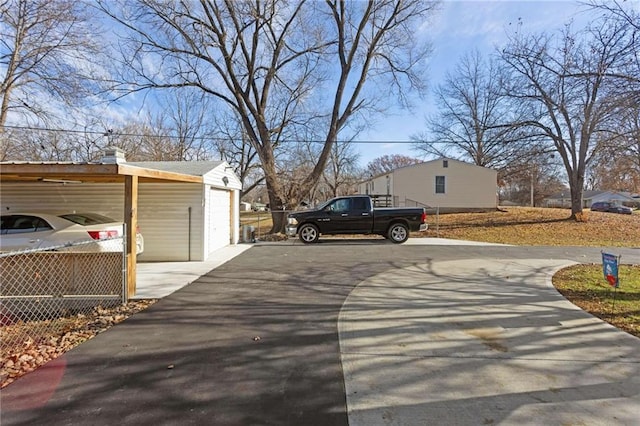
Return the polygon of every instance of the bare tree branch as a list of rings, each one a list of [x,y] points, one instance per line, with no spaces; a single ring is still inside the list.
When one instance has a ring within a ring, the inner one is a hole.
[[[280,210],[284,205],[295,206],[308,195],[322,177],[339,133],[347,127],[353,118],[381,99],[381,94],[367,90],[368,83],[387,81],[400,100],[408,101],[406,89],[418,92],[421,87],[420,69],[429,51],[428,45],[417,40],[416,29],[433,11],[435,3],[421,0],[373,0],[365,2],[332,1],[320,2],[273,0],[260,1],[202,0],[188,3],[151,0],[99,1],[99,8],[127,32],[127,39],[121,43],[122,63],[126,72],[114,80],[112,88],[121,93],[131,93],[140,90],[192,87],[224,102],[241,119],[243,134],[256,150],[262,168],[272,210]],[[295,176],[284,174],[275,149],[299,126],[309,125],[315,121],[325,123],[324,142],[314,163]],[[282,229],[284,217],[274,215],[274,232]]]
[[[22,113],[27,118],[34,117],[45,118],[47,114],[54,114],[54,109],[49,105],[81,105],[95,89],[91,83],[94,78],[91,67],[99,51],[99,46],[89,34],[96,34],[96,26],[89,32],[90,13],[83,3],[71,0],[6,0],[0,6],[0,132],[2,132],[10,112],[18,114]]]
[[[605,19],[578,33],[572,32],[569,27],[556,38],[549,36],[534,36],[512,39],[510,45],[502,52],[502,58],[513,70],[514,76],[510,81],[509,93],[518,98],[526,110],[529,118],[517,124],[538,129],[552,144],[562,161],[568,177],[572,201],[572,212],[574,216],[582,211],[582,194],[588,167],[597,150],[597,140],[612,130],[615,117],[628,107],[629,87],[624,85],[614,76],[621,67],[625,67],[633,53],[628,38],[634,36],[628,26]]]

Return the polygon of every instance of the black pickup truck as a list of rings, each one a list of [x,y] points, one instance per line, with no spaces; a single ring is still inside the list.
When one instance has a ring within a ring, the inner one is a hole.
[[[289,214],[286,231],[287,235],[292,237],[298,234],[301,241],[305,243],[316,243],[321,234],[376,234],[381,235],[395,243],[403,243],[408,239],[410,231],[423,231],[427,229],[426,218],[426,212],[424,208],[373,208],[371,197],[362,195],[354,195],[334,198],[314,209]]]

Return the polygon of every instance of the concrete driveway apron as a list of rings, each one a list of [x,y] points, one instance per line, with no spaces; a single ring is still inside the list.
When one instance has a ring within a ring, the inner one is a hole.
[[[0,391],[1,425],[139,425],[143,424],[246,425],[346,425],[371,420],[371,424],[443,424],[451,419],[511,422],[532,411],[549,408],[559,413],[566,404],[567,415],[580,407],[590,411],[598,401],[618,406],[618,424],[627,420],[629,404],[638,403],[637,362],[637,341],[580,313],[536,280],[566,260],[597,263],[600,250],[590,249],[394,245],[384,241],[359,241],[337,240],[310,246],[288,243],[258,245],[141,312]],[[495,273],[493,265],[503,265],[498,280],[512,289],[498,289],[479,276]],[[638,250],[625,250],[623,260],[640,264]],[[529,266],[523,259],[563,259]],[[448,417],[456,405],[465,415]],[[449,293],[455,286],[468,288],[465,292]],[[580,347],[580,341],[600,343]],[[613,332],[615,343],[603,336]],[[447,315],[438,323],[433,315]],[[546,375],[548,383],[537,382]],[[362,304],[369,297],[373,305]]]
[[[347,298],[339,318],[340,341],[345,378],[350,425],[561,425],[640,425],[640,339],[624,333],[585,313],[561,297],[549,282],[553,272],[568,262],[551,260],[469,259],[453,261],[438,261],[383,273],[364,281]]]

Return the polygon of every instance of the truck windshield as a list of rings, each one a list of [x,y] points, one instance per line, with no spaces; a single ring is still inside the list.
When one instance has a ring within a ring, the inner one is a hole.
[[[327,205],[331,203],[334,199],[330,199],[321,204],[316,208],[319,210],[323,210]]]

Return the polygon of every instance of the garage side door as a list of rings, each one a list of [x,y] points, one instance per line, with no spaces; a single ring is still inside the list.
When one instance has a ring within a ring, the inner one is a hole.
[[[208,221],[209,228],[208,237],[208,245],[209,253],[226,246],[230,244],[231,233],[230,224],[230,206],[231,192],[212,188],[209,194],[209,206],[208,210],[209,214]]]

